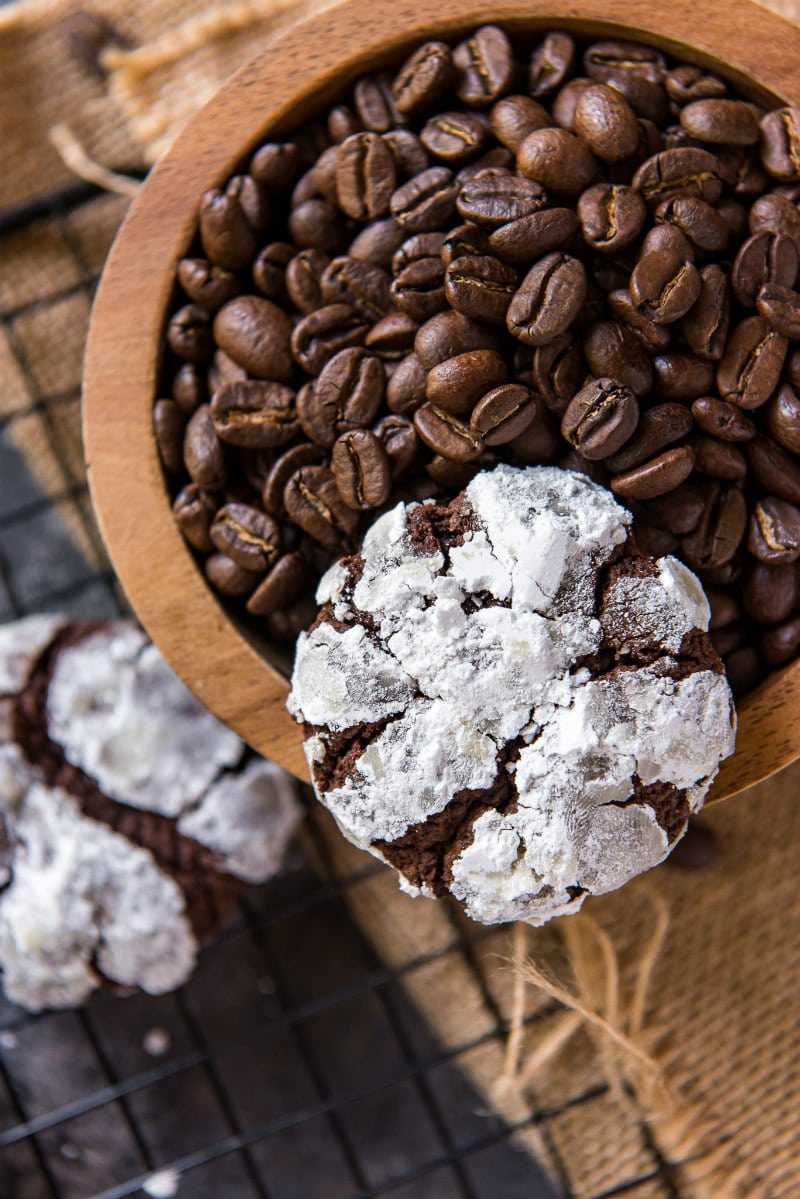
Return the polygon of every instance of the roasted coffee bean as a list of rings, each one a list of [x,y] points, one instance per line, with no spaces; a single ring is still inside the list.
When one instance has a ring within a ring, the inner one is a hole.
[[[337,181],[337,170],[340,159],[340,146],[334,145],[327,148],[318,159],[311,171],[316,193],[333,204],[343,207],[339,197]]]
[[[670,326],[656,324],[637,310],[628,291],[624,289],[617,289],[607,294],[606,300],[613,313],[636,335],[650,353],[665,350],[670,344]]]
[[[552,114],[556,125],[573,133],[574,116],[580,96],[586,88],[592,85],[592,80],[587,77],[577,77],[564,84],[553,98],[552,105]]]
[[[248,172],[255,180],[271,193],[285,191],[292,187],[301,169],[301,155],[298,147],[293,141],[283,143],[267,143],[257,150],[250,161]]]
[[[470,420],[470,430],[483,440],[487,447],[506,444],[522,434],[537,414],[537,406],[529,390],[518,384],[504,384],[490,391],[482,397],[473,410]]]
[[[681,230],[692,244],[699,250],[708,253],[720,253],[726,248],[730,235],[727,222],[714,206],[696,196],[686,196],[678,195],[662,202],[656,209],[655,218],[657,223],[673,225]]]
[[[174,473],[180,473],[183,468],[182,450],[186,418],[180,406],[173,399],[158,399],[154,405],[153,418],[153,426],[160,457],[166,469]]]
[[[520,465],[537,465],[551,463],[557,459],[563,449],[563,443],[558,426],[536,393],[531,393],[531,401],[535,408],[534,415],[526,430],[505,447],[504,454],[509,456],[512,461]]]
[[[759,434],[745,446],[745,454],[756,481],[766,493],[800,506],[800,465],[785,450],[765,436]]]
[[[770,667],[776,667],[784,664],[795,658],[800,650],[800,616],[796,616],[764,632],[759,645],[765,661]]]
[[[387,384],[386,391],[387,406],[392,413],[403,415],[411,415],[426,399],[426,371],[416,353],[410,353],[398,365]]]
[[[699,273],[693,264],[682,260],[677,253],[667,250],[649,252],[638,261],[630,277],[630,295],[638,311],[657,324],[668,324],[678,320],[688,312],[700,294],[701,284]]]
[[[445,311],[431,318],[421,326],[415,338],[414,350],[426,372],[445,360],[474,349],[498,349],[500,342],[498,330],[494,327],[482,324],[453,311]]]
[[[573,119],[573,131],[587,144],[597,158],[604,162],[618,163],[634,154],[638,147],[640,132],[636,115],[628,102],[617,88],[603,83],[594,83],[582,91],[578,99]]]
[[[682,320],[681,329],[689,346],[699,357],[711,360],[718,360],[724,352],[730,320],[730,296],[727,278],[721,268],[714,263],[700,269],[700,290],[697,300]]]
[[[354,88],[353,97],[355,110],[362,124],[368,130],[383,134],[402,122],[396,109],[390,81],[386,75],[374,75],[360,78]]]
[[[291,476],[285,487],[283,500],[288,517],[310,537],[332,553],[338,554],[351,547],[358,527],[358,514],[344,503],[338,489],[335,477],[327,467],[320,465],[311,465],[302,467]]]
[[[544,257],[528,272],[510,303],[506,321],[509,331],[519,340],[529,345],[539,345],[551,341],[569,327],[585,301],[587,293],[587,279],[584,264],[578,259],[563,253],[554,252]]]
[[[509,90],[513,76],[514,64],[511,46],[504,32],[496,26],[487,25],[478,29],[473,36],[459,44],[453,52],[453,59],[457,72],[455,92],[460,100],[471,107],[488,107],[505,92]]]
[[[685,261],[693,262],[695,258],[695,248],[683,232],[675,226],[670,224],[654,225],[645,233],[637,254],[640,259],[651,252],[668,250],[676,253]]]
[[[367,262],[384,270],[389,270],[395,253],[407,236],[405,231],[390,217],[383,220],[371,222],[352,241],[347,252],[349,257]]]
[[[549,410],[560,416],[569,402],[583,384],[589,372],[579,344],[572,335],[564,334],[534,349],[531,367],[532,382],[535,388],[542,396]]]
[[[800,346],[793,349],[790,349],[784,364],[784,377],[787,383],[796,391],[800,390]]]
[[[501,258],[515,264],[527,264],[554,250],[563,249],[571,243],[579,227],[578,216],[569,208],[550,208],[532,213],[496,228],[489,237],[488,248]]]
[[[426,386],[427,399],[435,406],[456,415],[469,414],[481,397],[493,389],[500,387],[507,382],[508,374],[504,358],[494,350],[481,349],[464,353],[446,360],[433,367],[427,375]]]
[[[330,110],[327,120],[327,132],[332,142],[337,145],[342,143],[350,136],[360,131],[361,127],[358,117],[352,109],[345,105],[338,105]]]
[[[598,164],[585,142],[566,130],[558,128],[544,128],[529,134],[519,148],[516,161],[517,169],[523,176],[538,183],[553,195],[572,197],[578,195],[594,182],[598,173]]]
[[[248,267],[258,248],[258,233],[251,224],[242,206],[238,187],[229,185],[226,190],[212,189],[206,192],[201,201],[199,216],[200,236],[205,256],[219,267],[232,273]]]
[[[678,539],[672,535],[637,520],[635,528],[635,542],[638,548],[644,553],[656,557],[672,554],[679,548]]]
[[[292,322],[286,313],[270,300],[253,296],[240,296],[230,301],[221,308],[214,319],[213,330],[215,341],[234,361],[254,377],[283,383],[291,381],[294,369],[291,352]]]
[[[797,245],[790,238],[768,233],[761,233],[749,237],[738,250],[732,269],[731,281],[737,299],[744,307],[755,308],[757,294],[764,284],[774,284],[791,288],[796,281],[800,262]]]
[[[370,323],[375,323],[392,309],[391,284],[390,276],[379,268],[359,260],[344,256],[333,259],[324,271],[320,283],[323,301],[327,304],[345,304],[351,307]]]
[[[589,77],[603,82],[629,75],[637,77],[659,84],[665,79],[666,71],[663,55],[653,48],[627,41],[609,39],[593,43],[584,53],[584,67]]]
[[[613,476],[611,480],[611,490],[623,499],[647,500],[670,493],[686,481],[694,466],[694,454],[690,447],[682,446],[667,450],[654,458],[626,472]]]
[[[435,494],[439,493],[439,488],[446,488],[456,492],[462,490],[475,476],[481,468],[477,462],[471,462],[455,461],[437,454],[431,460],[425,467],[426,473],[435,489]]]
[[[185,416],[189,416],[195,411],[197,407],[207,399],[207,391],[205,373],[198,364],[183,362],[176,372],[172,382],[171,393],[173,398]]]
[[[743,539],[747,524],[747,508],[742,492],[736,488],[717,482],[710,482],[705,489],[705,507],[695,528],[681,539],[681,552],[684,560],[691,569],[707,571],[730,563]]]
[[[247,371],[222,350],[218,349],[215,354],[212,366],[208,373],[208,389],[212,397],[218,388],[227,383],[243,382],[248,379]]]
[[[334,443],[331,453],[332,468],[340,495],[350,509],[363,510],[379,507],[388,497],[391,485],[391,467],[386,451],[380,439],[371,430],[360,428],[343,434]]]
[[[295,402],[295,393],[285,385],[257,380],[223,384],[215,393],[211,406],[215,430],[220,440],[236,446],[251,448],[277,448],[287,445],[299,435],[300,429]]]
[[[729,239],[738,243],[745,235],[748,228],[748,214],[744,206],[738,201],[731,197],[723,197],[716,206],[716,210],[722,217],[728,227]]]
[[[652,357],[654,376],[654,391],[660,399],[690,402],[713,391],[714,387],[714,363],[680,351],[669,351]]]
[[[743,479],[747,472],[747,463],[742,453],[732,443],[719,440],[713,437],[700,435],[693,438],[691,444],[695,454],[695,469],[698,473],[717,478],[733,481]]]
[[[488,135],[487,129],[483,121],[473,113],[445,112],[430,118],[420,133],[420,141],[427,151],[434,157],[450,165],[461,165],[481,152]]]
[[[179,492],[172,505],[172,512],[177,525],[185,540],[198,551],[208,553],[214,548],[208,532],[217,509],[217,504],[209,493],[197,484],[191,482]]]
[[[711,613],[709,628],[713,630],[720,629],[731,625],[740,620],[742,615],[741,607],[735,596],[723,588],[708,586],[705,590]]]
[[[642,193],[646,201],[654,206],[680,194],[697,196],[713,204],[719,200],[722,190],[719,162],[713,154],[703,149],[692,147],[686,147],[661,151],[648,159],[637,169],[632,182],[633,187]]]
[[[223,448],[216,434],[210,406],[205,404],[197,409],[190,419],[185,431],[183,446],[183,457],[186,468],[192,480],[202,487],[211,489],[223,487],[226,477],[226,460]]]
[[[330,262],[328,256],[318,249],[306,249],[294,255],[286,268],[285,281],[288,294],[298,312],[308,314],[323,305],[321,278]]]
[[[551,126],[554,122],[546,109],[530,96],[516,95],[505,97],[493,105],[490,114],[491,129],[498,141],[515,155],[527,135],[537,129]]]
[[[725,673],[735,700],[739,699],[753,690],[764,677],[764,670],[757,650],[751,646],[745,646],[723,657]]]
[[[501,170],[491,169],[480,171],[463,185],[457,201],[457,208],[463,218],[491,230],[536,212],[544,206],[547,201],[546,193],[539,184]]]
[[[771,176],[782,181],[794,182],[800,178],[800,109],[788,106],[770,112],[763,116],[760,123],[761,143],[761,162]]]
[[[591,325],[584,335],[582,343],[583,354],[590,371],[595,377],[610,376],[628,387],[638,396],[644,396],[652,389],[653,373],[646,349],[630,329],[617,321],[602,321]]]
[[[400,415],[388,414],[376,423],[372,431],[381,443],[389,460],[392,481],[396,480],[407,471],[417,457],[420,449],[420,444],[412,420]]]
[[[419,323],[404,311],[395,311],[384,317],[371,328],[365,339],[365,348],[387,362],[399,360],[411,352]]]
[[[206,363],[211,355],[212,347],[209,311],[197,304],[188,304],[181,308],[171,317],[167,329],[167,340],[171,350],[182,360],[197,363]]]
[[[303,370],[312,375],[317,375],[334,356],[345,349],[362,346],[368,330],[368,324],[355,308],[344,304],[331,304],[311,312],[295,326],[291,339],[291,346],[294,359]]]
[[[361,221],[375,220],[388,214],[390,200],[396,185],[395,161],[389,148],[379,134],[371,131],[363,131],[348,137],[335,151],[335,182],[339,205],[348,217]]]
[[[265,616],[278,612],[294,602],[300,596],[307,579],[308,569],[302,554],[296,551],[282,555],[258,584],[246,604],[247,611],[254,615]]]
[[[725,442],[746,442],[752,440],[756,433],[756,427],[753,421],[738,407],[715,396],[704,396],[694,401],[691,409],[693,417],[702,431],[712,437]]]
[[[304,443],[288,449],[274,462],[265,479],[262,491],[262,502],[267,512],[278,520],[283,520],[286,515],[283,498],[286,485],[291,477],[303,466],[318,465],[326,455],[324,449],[316,444]]]
[[[733,330],[717,370],[716,378],[720,396],[745,409],[758,408],[767,401],[777,385],[787,350],[787,339],[771,329],[761,316],[747,317]]]
[[[411,116],[433,105],[448,91],[455,76],[455,69],[450,48],[446,43],[430,40],[417,49],[405,62],[398,72],[392,84],[392,93],[397,111],[406,116]]]
[[[497,146],[461,168],[456,175],[456,181],[460,188],[483,171],[489,170],[512,173],[514,164],[514,155],[504,147]]]
[[[384,397],[385,387],[385,368],[379,359],[362,348],[352,347],[340,351],[326,363],[312,389],[298,395],[297,410],[304,432],[318,444],[329,448],[341,434],[370,425],[374,421]]]
[[[692,416],[684,405],[672,403],[665,403],[641,412],[635,433],[620,450],[604,460],[604,464],[611,472],[626,472],[646,462],[668,446],[683,439],[689,432],[693,423]]]
[[[490,323],[502,324],[505,320],[506,313],[519,284],[519,275],[513,268],[493,257],[472,255],[454,260],[447,269],[445,277],[445,295],[451,307],[465,316]]]
[[[446,270],[455,259],[471,255],[486,255],[488,251],[488,238],[485,230],[469,221],[452,229],[443,240],[439,253],[442,264]]]
[[[756,309],[773,331],[784,337],[796,340],[800,339],[800,294],[791,288],[772,283],[765,283],[759,290],[756,297]]]
[[[685,482],[670,493],[668,500],[657,499],[641,504],[640,508],[646,520],[657,527],[677,536],[693,532],[697,527],[706,508],[707,494],[705,488]]]
[[[682,64],[669,71],[665,79],[665,85],[668,96],[678,105],[684,105],[703,100],[718,99],[725,96],[727,91],[725,83],[714,75],[704,72],[702,68],[688,64]]]
[[[383,135],[384,140],[394,159],[398,178],[403,177],[410,178],[423,172],[431,165],[429,157],[416,134],[406,129],[393,129]]]
[[[578,212],[584,240],[591,248],[604,253],[614,253],[629,247],[638,238],[646,218],[646,207],[640,195],[627,186],[600,183],[592,186],[582,193],[578,202]]]
[[[731,146],[748,146],[757,144],[759,137],[758,123],[750,105],[742,101],[714,98],[703,98],[687,104],[680,112],[680,125],[693,137],[703,142]]]
[[[474,433],[456,417],[446,411],[426,402],[414,414],[414,424],[419,437],[436,454],[457,462],[470,462],[479,457],[484,449],[483,439]]]
[[[528,77],[528,85],[530,93],[537,97],[549,96],[560,88],[572,69],[575,57],[575,44],[568,32],[556,31],[547,34],[533,52],[530,62]]]
[[[410,179],[399,187],[392,195],[390,205],[392,215],[395,221],[410,233],[432,231],[447,223],[452,217],[459,188],[450,171],[443,167],[431,167]]]
[[[782,623],[795,611],[800,593],[797,571],[793,563],[777,564],[768,564],[762,561],[751,561],[746,567],[741,587],[741,602],[746,615],[758,623],[767,625]]]
[[[308,629],[316,617],[317,608],[312,595],[305,595],[288,607],[269,614],[264,619],[264,629],[268,638],[285,647],[287,652],[294,653],[293,648],[300,633]]]
[[[216,590],[225,596],[241,598],[250,595],[258,585],[263,576],[263,572],[259,570],[247,570],[236,562],[224,552],[213,553],[205,560],[204,571],[207,579]]]
[[[178,281],[191,301],[211,313],[215,312],[225,303],[241,292],[241,285],[237,276],[233,273],[202,258],[184,258],[178,264],[177,271]]]
[[[750,210],[748,220],[751,234],[767,233],[791,238],[800,252],[800,212],[788,197],[775,192],[755,198]]]
[[[348,237],[347,227],[338,209],[327,200],[316,198],[312,198],[301,204],[292,211],[288,219],[289,232],[299,249],[317,249],[328,254],[341,253],[347,245]]]
[[[276,561],[280,553],[280,534],[277,524],[269,515],[249,505],[241,503],[228,503],[217,512],[209,530],[211,541],[219,552],[225,554],[245,570],[263,572]]]
[[[591,461],[604,459],[618,451],[633,434],[639,419],[639,409],[634,393],[615,379],[606,377],[592,380],[581,389],[568,405],[561,422],[562,435],[584,457]]]
[[[747,546],[750,553],[760,561],[768,564],[789,563],[797,561],[800,556],[800,509],[795,505],[774,497],[766,497],[757,501],[749,522]]]
[[[286,276],[286,269],[296,254],[295,246],[282,242],[275,242],[268,245],[262,250],[254,261],[251,274],[256,287],[267,298],[280,303],[287,299]],[[237,288],[235,295],[241,289]]]
[[[440,254],[434,257],[420,258],[411,262],[396,275],[391,285],[390,293],[395,306],[417,322],[423,322],[446,307],[445,272]]]
[[[397,276],[410,265],[419,261],[431,258],[441,258],[441,253],[445,240],[445,235],[440,232],[429,232],[416,234],[406,238],[394,253],[391,265],[393,275]]]
[[[800,455],[800,399],[788,384],[784,384],[777,391],[764,410],[765,424],[770,434],[783,448]]]

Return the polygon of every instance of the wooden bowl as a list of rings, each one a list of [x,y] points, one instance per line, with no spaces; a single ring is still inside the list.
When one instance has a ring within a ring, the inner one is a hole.
[[[632,37],[724,73],[752,96],[800,104],[800,29],[746,0],[664,0],[660,4],[635,0],[501,0],[489,11],[475,0],[450,0],[443,10],[411,0],[347,0],[278,33],[267,48],[235,76],[189,125],[147,180],[112,249],[95,303],[87,349],[84,385],[84,440],[95,510],[112,560],[137,616],[170,663],[201,700],[253,747],[301,777],[307,777],[300,730],[285,710],[288,680],[251,632],[236,623],[210,589],[172,520],[169,497],[152,432],[152,414],[165,318],[173,291],[175,266],[194,236],[199,198],[206,189],[223,183],[244,156],[269,136],[281,136],[324,106],[360,73],[400,59],[408,48],[430,36],[454,37],[489,20],[513,29],[566,28],[580,35]],[[740,725],[737,752],[723,767],[711,797],[719,801],[770,775],[800,755],[800,661],[773,675],[739,706]]]

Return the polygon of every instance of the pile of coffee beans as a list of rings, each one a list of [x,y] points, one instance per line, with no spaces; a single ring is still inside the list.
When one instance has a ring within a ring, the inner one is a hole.
[[[516,464],[554,463],[587,472],[632,508],[642,550],[676,554],[703,579],[711,602],[713,638],[739,695],[800,651],[800,196],[800,109],[765,110],[701,67],[671,61],[652,47],[617,40],[580,45],[565,32],[551,32],[524,50],[498,27],[485,26],[454,46],[435,40],[418,47],[396,72],[363,76],[322,121],[302,127],[290,141],[262,145],[236,175],[201,199],[196,244],[177,267],[177,302],[168,323],[162,397],[155,404],[155,429],[164,465],[174,480],[174,517],[215,589],[247,609],[272,638],[290,642],[312,620],[316,579],[333,559],[353,549],[374,517],[399,501],[453,495],[477,472],[505,459]]]

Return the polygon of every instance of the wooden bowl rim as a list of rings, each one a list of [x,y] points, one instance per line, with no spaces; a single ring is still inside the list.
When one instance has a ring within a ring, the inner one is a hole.
[[[204,579],[172,519],[168,491],[152,433],[152,413],[166,312],[173,292],[175,266],[193,238],[199,196],[231,175],[249,149],[324,104],[346,81],[429,36],[453,37],[487,21],[486,8],[472,0],[450,0],[445,18],[421,12],[411,0],[345,0],[277,31],[266,48],[234,75],[188,125],[150,175],[121,228],[108,259],[93,307],[84,368],[83,433],[91,495],[100,527],[117,574],[140,621],[176,672],[214,714],[256,749],[303,779],[308,777],[300,729],[285,709],[288,683],[234,623]],[[705,65],[716,65],[742,86],[800,104],[800,28],[748,0],[706,0],[700,19],[696,0],[673,0],[659,8],[642,0],[584,0],[579,9],[564,0],[503,1],[490,13],[493,23],[529,29],[566,28],[582,36],[628,36]],[[800,757],[800,681],[800,660],[774,674],[739,706],[740,748],[722,767],[709,801],[728,798]]]

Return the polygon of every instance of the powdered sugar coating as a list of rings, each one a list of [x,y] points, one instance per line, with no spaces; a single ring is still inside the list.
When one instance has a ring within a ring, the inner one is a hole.
[[[474,918],[488,922],[522,919],[535,924],[579,907],[586,893],[608,892],[663,859],[708,789],[721,759],[733,750],[735,720],[725,676],[696,659],[681,660],[685,639],[708,627],[708,606],[696,578],[674,559],[638,559],[639,571],[619,571],[598,599],[599,573],[626,544],[631,517],[610,494],[583,476],[553,468],[498,467],[469,483],[445,541],[417,537],[415,505],[399,505],[376,522],[366,535],[355,571],[338,562],[322,580],[318,598],[331,605],[313,631],[299,638],[289,709],[312,727],[305,746],[317,792],[349,839],[399,866],[412,893],[452,892]],[[592,654],[611,646],[623,667],[595,678]],[[316,686],[314,665],[323,653],[344,677]],[[365,641],[382,668],[362,685]],[[355,746],[341,767],[336,756],[344,745]],[[398,711],[400,678],[410,697]],[[647,659],[625,656],[646,649]]]

